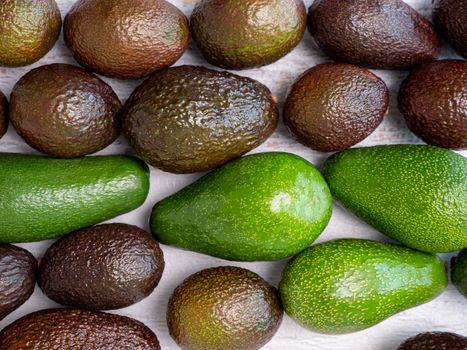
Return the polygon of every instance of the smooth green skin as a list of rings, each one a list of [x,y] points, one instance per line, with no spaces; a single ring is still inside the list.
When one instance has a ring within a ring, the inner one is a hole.
[[[455,261],[451,274],[451,278],[453,283],[457,288],[461,294],[463,294],[467,299],[467,249],[465,249],[460,252]]]
[[[230,260],[245,261],[256,261],[279,260],[295,254],[310,245],[325,228],[331,216],[332,202],[329,190],[321,174],[307,161],[297,156],[287,153],[260,153],[237,159],[210,173],[186,188],[156,204],[151,217],[151,229],[160,242]]]
[[[20,154],[0,153],[0,243],[25,242],[39,241],[65,235],[77,229],[93,225],[137,208],[145,201],[149,190],[149,170],[145,163],[136,158],[125,156],[109,156],[89,157],[66,160]]]
[[[443,261],[434,255],[391,244],[357,239],[344,239],[324,243],[313,246],[304,251],[290,261],[284,270],[279,289],[284,308],[288,315],[304,327],[316,332],[328,334],[342,334],[356,332],[376,325],[394,314],[429,301],[439,295],[447,286],[448,280]]]
[[[467,247],[467,158],[448,150],[426,145],[390,145],[346,150],[330,157],[324,166],[323,173],[335,198],[358,216],[381,232],[411,248],[429,252],[447,252],[459,250]]]

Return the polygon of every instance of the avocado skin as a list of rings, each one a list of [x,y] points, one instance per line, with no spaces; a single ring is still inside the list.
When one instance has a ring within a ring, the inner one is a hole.
[[[182,284],[177,287],[170,298],[167,311],[167,322],[170,334],[182,349],[191,350],[199,349],[208,350],[255,350],[260,348],[270,341],[280,326],[283,315],[282,307],[277,290],[255,273],[246,269],[230,266],[205,269],[196,273],[184,280]]]
[[[423,145],[390,145],[346,150],[330,157],[324,165],[323,173],[334,197],[355,214],[381,232],[409,247],[423,251],[438,253],[455,251],[467,247],[467,222],[465,216],[467,208],[467,187],[465,181],[465,175],[467,168],[467,159],[460,155],[445,149]]]
[[[76,231],[62,238],[50,247],[42,260],[38,275],[38,285],[47,296],[60,304],[94,310],[103,310],[123,308],[138,302],[150,295],[160,281],[164,267],[164,257],[158,243],[149,233],[135,226],[116,223],[95,226]]]
[[[123,126],[124,134],[138,155],[151,165],[172,173],[189,173],[210,170],[244,154],[263,143],[274,131],[278,122],[278,112],[276,104],[268,88],[257,81],[225,72],[220,72],[197,66],[179,66],[156,73],[135,90],[124,106],[123,117]]]
[[[356,144],[368,137],[382,122],[389,105],[389,91],[385,83],[379,78],[368,70],[350,64],[327,63],[316,66],[306,71],[296,82],[288,95],[284,108],[284,121],[291,133],[295,135],[300,142],[313,149],[324,152],[330,152],[343,150]]]
[[[33,242],[62,236],[75,230],[101,222],[137,208],[145,201],[149,188],[149,169],[143,162],[136,158],[125,156],[101,156],[80,158],[67,160],[20,154],[0,153],[0,222],[0,243],[25,242]]]
[[[26,250],[22,248],[6,244],[0,244],[0,320],[4,319],[6,316],[18,308],[27,301],[34,291],[35,285],[35,274],[37,266],[37,262],[33,255]]]
[[[440,48],[440,41],[431,23],[401,0],[362,0],[358,1],[350,0],[315,0],[309,10],[308,17],[308,29],[320,48],[330,57],[335,60],[378,69],[407,69],[423,62],[432,60],[438,55]]]
[[[188,20],[180,10],[169,2],[162,0],[78,0],[65,17],[64,26],[64,38],[74,57],[81,65],[102,75],[115,78],[132,79],[144,77],[155,71],[168,67],[177,61],[187,49],[189,42],[189,27]]]
[[[433,0],[433,21],[436,28],[444,38],[446,38],[457,51],[465,57],[467,58],[467,0]]]
[[[457,288],[461,294],[463,294],[467,299],[467,249],[463,249],[459,254],[455,260],[451,273],[451,278],[453,283]]]
[[[40,67],[30,71],[19,80],[13,89],[10,101],[10,117],[12,125],[20,136],[32,147],[39,151],[55,157],[66,158],[78,157],[99,151],[113,142],[120,135],[121,125],[120,114],[122,106],[116,94],[110,86],[96,76],[79,67],[65,64],[53,64]]]
[[[467,349],[467,338],[463,336],[457,334],[445,332],[428,332],[426,333],[422,333],[405,341],[397,350],[427,350],[431,349],[440,350],[463,350]]]
[[[195,251],[229,260],[246,261],[279,260],[295,254],[307,247],[321,234],[330,219],[332,203],[330,192],[319,171],[304,159],[289,153],[260,153],[237,159],[206,175],[191,185],[157,203],[154,207],[151,217],[151,229],[161,243]]]
[[[0,90],[0,138],[2,138],[7,131],[8,127],[8,102],[6,98],[2,92]]]
[[[404,80],[399,91],[398,98],[399,108],[410,130],[426,142],[433,145],[446,148],[463,149],[467,148],[467,62],[459,60],[442,60],[425,63],[419,66]]]
[[[196,4],[190,19],[190,27],[192,35],[203,56],[212,64],[226,69],[244,69],[266,65],[274,62],[286,55],[296,47],[303,37],[306,27],[306,9],[302,0],[201,0]],[[219,25],[219,18],[222,18],[222,25]]]
[[[281,297],[286,313],[304,327],[316,332],[328,334],[343,334],[355,332],[371,327],[399,312],[432,300],[446,288],[448,280],[443,261],[434,255],[391,244],[355,239],[342,239],[312,246],[293,258],[284,269],[279,288]]]
[[[27,350],[52,350],[75,349],[91,350],[104,349],[128,349],[151,350],[160,350],[160,346],[156,335],[142,323],[128,317],[100,312],[75,309],[48,309],[29,314],[15,321],[0,332],[0,350],[22,349]]]
[[[57,3],[53,0],[3,0],[0,4],[0,66],[14,67],[30,65],[41,58],[53,47],[59,36],[61,29],[61,15]]]

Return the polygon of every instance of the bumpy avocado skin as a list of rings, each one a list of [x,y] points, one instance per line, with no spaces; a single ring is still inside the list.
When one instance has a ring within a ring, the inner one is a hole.
[[[285,103],[283,116],[285,124],[300,142],[318,151],[326,152],[341,151],[354,145],[368,137],[381,123],[387,111],[389,103],[389,91],[385,83],[379,78],[368,70],[350,64],[326,63],[315,66],[304,73],[293,86]]]
[[[467,149],[467,62],[460,60],[441,60],[422,64],[412,71],[408,77],[404,80],[399,91],[398,98],[399,108],[410,130],[426,142],[430,144],[445,148],[462,149]]]
[[[0,138],[2,138],[7,131],[8,127],[8,102],[4,94],[0,91]]]
[[[82,65],[100,74],[114,78],[129,79],[139,78],[148,75],[153,72],[168,67],[177,61],[187,49],[189,41],[189,27],[188,20],[180,10],[169,2],[162,0],[78,0],[66,16],[64,23],[64,35],[66,44],[70,49],[75,59]]]
[[[315,245],[307,249],[290,261],[284,270],[279,289],[285,312],[304,327],[316,332],[328,334],[343,334],[355,332],[371,327],[383,321],[394,314],[429,301],[441,294],[448,284],[448,280],[443,261],[434,255],[387,243],[353,239],[343,239]]]
[[[61,29],[61,15],[57,3],[53,0],[4,0],[0,2],[0,66],[14,67],[21,66],[25,66],[34,63],[42,57],[53,47],[59,36]]]
[[[142,323],[128,317],[100,312],[75,309],[47,309],[28,314],[8,326],[0,332],[0,350],[23,349],[48,350],[81,349],[125,349],[160,350],[160,346],[156,335]]]
[[[408,69],[420,63],[434,59],[440,50],[440,41],[431,23],[404,2],[400,0],[315,0],[309,10],[308,19],[309,31],[323,51],[330,57],[335,60],[373,68],[386,69]]]
[[[121,103],[112,88],[98,77],[79,67],[65,64],[52,64],[39,67],[29,72],[18,81],[12,92],[10,102],[10,117],[12,125],[20,136],[32,147],[51,156],[62,158],[73,158],[96,152],[111,144],[118,136],[121,130]]]
[[[324,165],[323,173],[335,198],[351,211],[381,232],[409,247],[423,251],[438,253],[456,251],[467,247],[467,222],[465,214],[467,210],[467,185],[465,178],[467,167],[467,159],[449,150],[425,145],[389,145],[345,150],[330,157]]]
[[[444,332],[431,332],[427,333],[422,333],[409,339],[399,346],[398,350],[427,350],[431,349],[442,350],[463,350],[467,349],[467,337],[462,336],[457,334]]]
[[[190,24],[192,35],[203,55],[209,62],[217,66],[229,69],[243,69],[266,65],[274,62],[286,55],[300,42],[306,29],[306,9],[302,0],[201,0],[196,4],[190,19]]]
[[[206,175],[191,185],[156,204],[151,217],[151,229],[161,243],[175,246],[230,260],[245,261],[279,260],[295,254],[309,246],[322,232],[330,219],[332,202],[329,190],[319,171],[303,158],[287,153],[260,153],[237,159]]]
[[[163,170],[175,173],[188,173],[210,170],[244,154],[263,143],[274,131],[278,122],[278,112],[276,104],[268,88],[257,81],[225,72],[219,72],[202,67],[190,66],[180,66],[157,72],[135,90],[124,106],[123,115],[123,124],[124,134],[139,156],[148,163]]]
[[[451,276],[452,281],[462,295],[463,294],[467,299],[467,249],[463,249],[459,254],[455,260],[454,264],[452,269]]]
[[[433,21],[437,30],[441,33],[442,36],[447,39],[456,50],[465,57],[467,58],[467,0],[433,0]]]
[[[239,267],[227,266],[206,269],[192,275],[176,288],[169,301],[167,312],[167,322],[170,334],[182,349],[225,350],[255,350],[261,348],[274,336],[282,321],[283,311],[277,290],[255,273]]]

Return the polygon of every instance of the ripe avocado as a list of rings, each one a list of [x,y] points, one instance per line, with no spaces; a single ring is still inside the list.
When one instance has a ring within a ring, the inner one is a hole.
[[[180,347],[187,350],[255,350],[260,348],[270,341],[278,329],[282,321],[283,311],[277,290],[254,272],[238,267],[228,266],[205,269],[185,279],[182,284],[177,287],[170,298],[167,311],[167,322],[170,334]]]
[[[386,83],[368,70],[349,64],[331,63],[324,63],[316,66],[302,74],[292,88],[287,98],[284,108],[284,122],[289,129],[297,138],[300,142],[316,150],[324,152],[340,151],[355,145],[370,135],[381,123],[388,109],[389,101],[389,93]]]
[[[59,36],[61,28],[61,15],[57,3],[53,0],[2,0],[0,3],[0,66],[9,66],[11,67],[24,66],[34,63],[42,57],[53,47]]]
[[[422,333],[416,336],[409,339],[399,346],[398,350],[431,350],[429,349],[438,350],[463,350],[467,349],[467,337],[462,336],[457,334],[444,332],[431,332],[429,333]]]
[[[202,0],[197,2],[190,19],[190,26],[193,37],[205,58],[211,63],[217,66],[230,69],[242,69],[266,65],[274,62],[286,55],[296,47],[303,37],[306,27],[306,9],[302,0]]]
[[[452,269],[451,276],[452,281],[462,295],[463,294],[467,299],[467,249],[463,249],[459,254],[456,259]]]
[[[467,62],[459,60],[441,60],[422,64],[410,73],[401,86],[398,96],[399,108],[404,117],[409,128],[413,132],[427,143],[446,148],[463,149],[467,148]]]
[[[309,246],[322,232],[330,219],[332,203],[330,192],[321,174],[313,165],[298,156],[287,153],[260,153],[237,159],[206,175],[191,185],[157,203],[154,207],[151,218],[151,229],[161,243],[170,245],[230,260],[246,261],[279,260],[295,254]]]
[[[177,61],[187,49],[189,41],[189,27],[188,20],[180,10],[169,2],[162,0],[78,0],[73,6],[67,15],[64,22],[64,33],[65,41],[78,63],[102,75],[116,78],[129,79],[139,78],[148,75],[153,72],[168,67]]]
[[[100,312],[75,309],[48,309],[29,314],[12,323],[0,332],[0,350],[22,349],[27,350],[50,350],[81,349],[85,350],[112,349],[160,350],[160,346],[156,335],[142,323],[128,317]]]
[[[358,216],[383,233],[409,247],[423,251],[440,253],[459,250],[467,247],[467,219],[465,214],[467,210],[467,183],[464,178],[467,171],[467,158],[446,149],[423,145],[390,145],[346,150],[330,157],[324,165],[323,173],[335,198]]]
[[[432,60],[438,55],[440,48],[440,41],[431,23],[404,2],[400,0],[315,0],[309,10],[308,19],[308,27],[311,34],[324,52],[334,60],[380,69],[407,69],[423,62]]]
[[[104,156],[88,157],[66,160],[29,155],[0,153],[0,243],[25,242],[39,241],[64,235],[81,228],[96,224],[137,208],[145,201],[149,188],[149,169],[141,160],[127,156]]]
[[[278,122],[278,109],[269,89],[257,81],[225,72],[219,72],[202,67],[188,66],[173,67],[156,73],[135,90],[124,106],[123,117],[123,127],[125,135],[135,150],[146,162],[163,170],[175,173],[188,173],[210,170],[244,154],[263,143],[274,131]]]
[[[10,116],[11,122],[16,131],[31,147],[55,157],[66,158],[77,157],[96,152],[111,144],[118,137],[121,128],[120,116],[121,104],[117,96],[109,85],[96,76],[79,67],[65,64],[52,64],[39,67],[30,71],[19,80],[12,91],[10,103]]]
[[[158,243],[149,233],[135,226],[125,224],[113,223],[86,228],[72,233],[62,238],[50,247],[42,260],[38,275],[38,285],[47,296],[60,304],[88,309],[101,310],[123,308],[138,302],[151,294],[160,281],[164,267],[164,257]]]
[[[8,102],[6,98],[2,92],[0,90],[0,137],[1,139],[6,132],[8,127]]]
[[[279,289],[285,312],[304,327],[316,332],[328,334],[342,334],[356,332],[376,325],[394,314],[429,301],[439,295],[447,286],[448,280],[443,261],[434,255],[387,243],[353,239],[342,239],[312,246],[293,258],[284,269]]]
[[[465,57],[467,57],[467,0],[433,0],[433,21],[437,30],[441,33],[442,36],[447,39],[456,50]]]
[[[6,244],[0,244],[0,321],[23,304],[33,293],[35,286],[35,274],[37,266],[37,260],[27,250],[14,246]]]

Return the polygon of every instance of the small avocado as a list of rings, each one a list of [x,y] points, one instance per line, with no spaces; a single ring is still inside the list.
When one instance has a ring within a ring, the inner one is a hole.
[[[309,10],[308,19],[308,28],[320,48],[330,57],[335,60],[373,68],[386,69],[408,69],[420,63],[434,59],[438,55],[440,48],[440,41],[431,23],[404,2],[400,0],[315,0]]]
[[[467,165],[467,158],[449,150],[427,145],[389,145],[350,149],[333,155],[325,163],[323,173],[335,198],[351,211],[381,232],[409,247],[423,251],[438,253],[456,251],[467,247],[467,222],[466,218],[467,206],[467,185],[466,181]]]
[[[454,262],[451,274],[451,278],[453,283],[457,288],[461,294],[463,294],[467,299],[467,248],[462,250],[457,257]]]
[[[60,11],[57,3],[53,0],[2,0],[0,3],[0,66],[14,67],[30,65],[44,56],[53,47],[59,36],[62,24]]]
[[[164,257],[158,243],[149,233],[135,226],[125,224],[113,223],[100,225],[76,231],[62,238],[50,247],[42,260],[38,275],[38,285],[48,297],[60,304],[94,310],[103,310],[123,308],[133,304],[148,296],[159,283],[164,267]]]
[[[442,36],[447,39],[456,50],[465,57],[467,57],[467,0],[433,0],[433,21],[437,30],[441,33]]]
[[[35,274],[37,266],[37,262],[33,255],[22,248],[6,244],[0,244],[0,321],[19,307],[29,299],[33,292],[35,287]]]
[[[422,333],[416,336],[409,339],[399,346],[398,350],[467,350],[467,337],[462,336],[457,334],[444,332],[431,332],[429,333]]]
[[[300,142],[313,149],[324,152],[330,152],[344,150],[360,142],[370,135],[381,123],[388,109],[389,101],[389,91],[385,83],[379,78],[368,70],[350,64],[330,63],[324,63],[316,66],[302,74],[292,88],[287,98],[284,108],[284,121],[291,133],[295,135]]]
[[[51,156],[62,158],[73,158],[96,152],[111,144],[119,135],[121,127],[120,114],[121,110],[121,104],[117,96],[109,85],[96,76],[79,67],[65,64],[50,64],[32,70],[22,77],[13,88],[10,101],[10,117],[12,125],[20,136],[32,147]]]
[[[255,80],[225,72],[214,71],[203,67],[189,66],[179,66],[155,73],[134,91],[124,106],[123,117],[123,132],[138,155],[148,163],[165,171],[176,173],[189,173],[210,170],[244,154],[263,143],[274,131],[278,122],[278,112],[276,104],[268,88]]]
[[[0,138],[2,138],[6,132],[8,128],[8,102],[4,94],[0,91]]]
[[[170,334],[175,341],[183,350],[254,350],[259,349],[270,341],[280,326],[283,315],[282,307],[277,290],[255,273],[246,269],[230,266],[205,269],[185,279],[175,290],[169,300],[167,312],[167,322]]]
[[[458,149],[467,149],[467,61],[455,60],[441,60],[422,64],[412,71],[408,77],[404,80],[399,91],[398,98],[399,108],[410,130],[426,142],[440,147]]]
[[[3,329],[0,333],[0,350],[11,350],[15,349],[32,350],[53,350],[76,349],[90,350],[117,349],[160,350],[159,342],[155,334],[142,323],[128,317],[94,311],[75,309],[48,309],[35,312],[22,317]]]
[[[344,334],[360,331],[373,326],[398,313],[434,299],[447,287],[448,280],[443,261],[435,255],[392,244],[356,239],[341,239],[312,246],[293,258],[285,267],[279,289],[285,312],[302,326],[315,332],[327,334]]]
[[[229,69],[243,69],[266,65],[274,62],[286,55],[296,47],[303,37],[306,27],[306,9],[303,0],[202,0],[197,2],[190,19],[190,24],[192,35],[204,57],[211,63],[217,66]]]
[[[189,27],[188,20],[180,10],[169,2],[162,0],[77,0],[64,19],[64,38],[74,57],[80,64],[89,69],[103,75],[115,78],[132,79],[143,77],[153,72],[170,66],[180,58],[188,47],[189,39]]]

